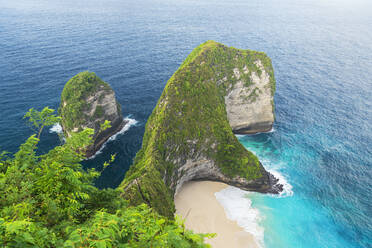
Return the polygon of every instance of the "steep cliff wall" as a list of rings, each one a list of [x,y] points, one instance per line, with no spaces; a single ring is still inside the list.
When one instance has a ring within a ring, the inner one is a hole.
[[[235,83],[225,83],[228,82],[226,76],[221,82],[228,84],[225,97],[226,110],[230,125],[232,128],[234,133],[243,134],[250,134],[260,132],[265,132],[271,130],[274,122],[274,105],[275,81],[272,67],[268,58],[262,55],[254,61],[250,61],[250,67],[247,66],[248,63],[244,64],[243,68],[238,66],[232,70]],[[243,52],[238,56],[245,56]]]
[[[273,119],[273,96],[275,83],[270,59],[264,53],[247,50],[240,50],[222,45],[213,41],[209,41],[202,44],[193,51],[169,80],[152,114],[147,122],[141,150],[137,154],[135,160],[120,187],[123,191],[123,197],[127,198],[134,205],[144,202],[151,206],[161,214],[172,217],[174,212],[173,196],[185,181],[205,179],[220,181],[248,190],[276,193],[281,190],[280,185],[276,185],[277,180],[263,168],[257,157],[242,146],[234,135],[232,127],[237,130],[254,130],[261,131],[271,127]],[[251,113],[260,113],[256,115]]]
[[[122,114],[120,105],[115,98],[115,94],[111,87],[92,72],[81,72],[73,77],[66,83],[61,96],[61,102],[59,112],[62,118],[62,127],[65,135],[70,136],[72,132],[77,132],[82,130],[85,128],[90,128],[94,129],[94,144],[88,148],[87,153],[88,157],[94,154],[102,145],[107,139],[121,129],[125,125]],[[105,121],[106,120],[111,121],[111,127],[101,132],[101,126]]]

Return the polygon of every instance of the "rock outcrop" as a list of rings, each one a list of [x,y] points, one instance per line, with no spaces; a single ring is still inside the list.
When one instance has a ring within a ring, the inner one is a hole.
[[[81,131],[86,128],[94,129],[93,144],[88,148],[86,153],[87,157],[91,156],[97,151],[98,151],[105,141],[114,134],[123,128],[125,124],[123,118],[120,104],[116,100],[114,92],[110,86],[99,78],[94,72],[82,72],[71,78],[66,84],[62,92],[59,113],[62,118],[61,124],[65,135],[70,136],[72,132],[76,132]],[[110,121],[111,127],[104,130],[100,127],[106,120]]]
[[[224,182],[244,189],[266,193],[277,193],[282,190],[282,186],[277,184],[278,180],[266,171],[255,155],[244,148],[239,142],[233,133],[233,129],[238,132],[264,131],[271,127],[273,120],[273,95],[275,88],[275,83],[271,61],[264,53],[227,47],[213,41],[209,41],[202,44],[193,51],[169,80],[154,110],[147,122],[141,150],[137,154],[135,160],[120,187],[123,191],[123,196],[133,205],[146,203],[163,215],[172,218],[174,213],[173,197],[182,184],[191,180],[212,180]]]
[[[225,97],[226,110],[230,125],[232,128],[234,133],[241,134],[251,134],[259,132],[266,132],[271,130],[274,122],[274,105],[275,81],[272,67],[270,65],[264,66],[260,58],[253,62],[256,67],[254,70],[250,70],[246,65],[241,69],[237,67],[233,69],[234,75],[237,81],[235,84],[229,85],[227,93]],[[243,75],[248,75],[245,77],[241,76]]]

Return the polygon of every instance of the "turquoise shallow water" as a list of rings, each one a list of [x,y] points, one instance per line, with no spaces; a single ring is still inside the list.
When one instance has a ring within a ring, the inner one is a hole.
[[[229,1],[215,0],[145,0],[136,2],[124,0],[68,0],[62,1],[36,0],[0,1],[0,149],[13,152],[31,133],[22,117],[29,108],[58,107],[62,89],[67,80],[80,71],[87,70],[93,71],[112,85],[123,108],[123,114],[139,122],[110,143],[93,159],[86,162],[84,166],[100,168],[112,153],[117,153],[117,160],[102,175],[95,184],[100,188],[117,186],[123,178],[141,144],[145,124],[167,81],[194,47],[207,40],[212,39],[234,47],[264,51],[272,58],[277,84],[275,99],[276,109],[275,131],[271,133],[240,137],[242,143],[257,154],[265,166],[280,173],[292,187],[293,195],[279,198],[257,194],[253,194],[252,206],[261,212],[265,246],[270,248],[283,247],[371,247],[372,232],[372,103],[372,3],[368,0],[233,0]],[[59,143],[56,133],[44,132],[39,151],[44,152]]]
[[[266,168],[280,173],[285,179],[286,192],[281,196],[271,196],[254,193],[248,195],[252,202],[251,207],[259,210],[260,216],[259,225],[264,228],[264,242],[266,247],[369,247],[371,240],[371,231],[369,199],[361,199],[357,192],[364,192],[364,185],[357,186],[359,177],[368,176],[368,171],[362,171],[359,176],[348,175],[350,171],[341,166],[347,166],[347,162],[338,159],[346,158],[341,154],[349,152],[340,144],[330,145],[328,149],[320,146],[317,140],[305,145],[302,140],[307,138],[291,132],[284,136],[280,127],[276,127],[275,133],[262,134],[251,136],[240,136],[239,139],[244,146],[258,155]],[[347,188],[354,189],[348,192]],[[362,180],[369,181],[367,177]]]

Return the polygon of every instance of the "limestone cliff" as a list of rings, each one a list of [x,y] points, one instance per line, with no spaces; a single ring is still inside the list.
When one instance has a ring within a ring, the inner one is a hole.
[[[233,69],[233,77],[238,81],[228,84],[225,98],[226,110],[230,125],[232,128],[234,133],[243,134],[250,134],[260,132],[265,132],[271,130],[274,122],[274,105],[275,81],[271,64],[266,61],[268,57],[264,57],[260,58],[257,58],[249,68],[246,64],[241,68],[237,67]],[[224,83],[228,81],[226,77],[218,83]]]
[[[85,128],[94,128],[93,145],[87,149],[87,157],[92,156],[102,145],[107,139],[121,129],[125,125],[123,118],[120,104],[116,100],[114,92],[111,87],[92,72],[81,72],[69,80],[64,87],[61,97],[61,104],[59,110],[62,120],[61,124],[65,135],[70,136],[72,132],[77,132],[82,130]],[[105,121],[106,120],[111,121],[111,127],[101,132],[101,126]]]
[[[232,127],[237,131],[242,130],[265,130],[271,127],[273,119],[273,96],[275,83],[270,59],[264,53],[247,50],[240,50],[211,41],[202,44],[193,51],[169,80],[154,110],[147,122],[141,150],[137,154],[135,160],[120,187],[123,191],[123,197],[127,198],[132,204],[146,203],[165,216],[172,217],[174,213],[173,196],[184,182],[192,180],[214,180],[224,182],[248,190],[276,193],[281,190],[281,186],[276,184],[277,180],[263,168],[257,157],[242,146],[234,135]]]

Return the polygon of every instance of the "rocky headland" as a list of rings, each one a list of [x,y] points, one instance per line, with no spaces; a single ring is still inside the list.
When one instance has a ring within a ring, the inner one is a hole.
[[[281,191],[282,187],[274,176],[267,172],[254,154],[244,148],[235,137],[234,133],[253,133],[271,130],[274,119],[274,106],[275,80],[271,60],[264,53],[248,50],[241,50],[212,41],[208,41],[195,48],[192,52],[168,81],[162,94],[146,125],[142,146],[135,158],[133,164],[119,187],[123,191],[122,196],[134,205],[146,203],[162,215],[172,218],[175,210],[173,200],[175,194],[185,182],[193,180],[209,180],[223,182],[243,189],[265,193],[277,193]]]
[[[93,144],[87,148],[86,155],[88,158],[96,153],[107,139],[124,127],[125,123],[122,114],[121,107],[116,99],[115,94],[110,85],[100,79],[95,73],[86,71],[78,74],[71,78],[66,84],[62,92],[61,99],[61,103],[59,109],[59,113],[62,118],[61,125],[63,129],[64,133],[68,138],[72,132],[79,132],[86,128],[94,129]],[[101,128],[107,119],[110,123],[111,127],[107,128],[108,129]]]

